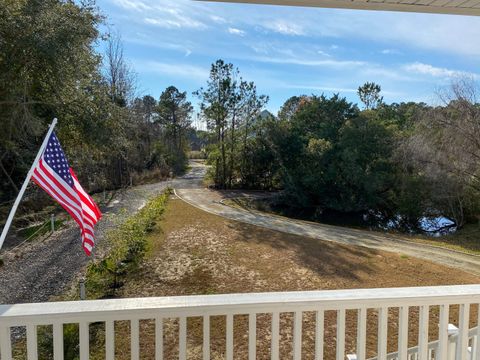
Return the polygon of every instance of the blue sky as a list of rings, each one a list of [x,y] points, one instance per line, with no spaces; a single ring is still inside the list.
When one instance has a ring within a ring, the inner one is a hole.
[[[271,96],[267,108],[275,113],[288,97],[301,94],[331,94],[337,91],[351,101],[358,102],[356,88],[367,81],[373,81],[381,85],[386,102],[417,101],[436,103],[436,91],[448,85],[454,77],[467,76],[480,79],[480,17],[380,12],[239,4],[212,3],[186,0],[98,0],[98,4],[109,25],[120,33],[123,39],[126,57],[138,75],[139,91],[141,95],[150,94],[158,98],[162,90],[171,84],[189,93],[193,104],[199,102],[190,94],[206,83],[211,63],[221,58],[238,66],[244,78],[256,82],[259,92]]]

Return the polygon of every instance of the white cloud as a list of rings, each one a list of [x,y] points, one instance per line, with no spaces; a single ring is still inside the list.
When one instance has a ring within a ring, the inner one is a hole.
[[[320,67],[331,67],[335,68],[354,67],[359,67],[367,65],[368,63],[362,61],[348,60],[342,60],[328,59],[320,60],[310,59],[296,58],[264,56],[262,57],[255,57],[251,58],[251,60],[268,63],[283,64],[289,64],[305,66]]]
[[[231,34],[241,36],[245,36],[246,32],[240,29],[236,28],[229,27],[231,28],[228,28],[228,32]]]
[[[402,53],[402,52],[396,49],[384,49],[380,51],[381,54],[388,55],[401,55]]]
[[[209,69],[204,67],[186,64],[173,63],[166,63],[155,61],[145,61],[141,60],[134,62],[135,70],[139,72],[151,72],[174,77],[179,77],[200,80],[204,80],[208,78],[209,74]]]
[[[122,7],[126,9],[140,11],[146,10],[150,10],[151,8],[150,6],[139,0],[113,0],[112,2],[118,6]]]
[[[224,24],[227,23],[227,20],[224,18],[220,16],[216,15],[212,15],[211,14],[210,19],[216,23],[220,24]]]
[[[189,6],[188,2],[182,1],[162,0],[159,2],[155,2],[143,0],[109,0],[115,5],[127,10],[125,18],[137,23],[140,21],[146,24],[168,29],[178,29],[182,28],[193,29],[205,29],[208,27],[204,22],[205,17],[200,15],[195,9],[198,5]],[[132,10],[140,14],[132,13]]]
[[[169,29],[178,28],[178,29],[182,28],[201,29],[206,28],[206,25],[201,22],[195,20],[188,17],[177,14],[176,16],[171,19],[161,18],[154,18],[148,17],[143,20],[147,24]]]
[[[289,21],[278,19],[280,20],[275,20],[267,22],[261,25],[267,29],[271,31],[285,35],[295,35],[293,36],[305,35],[303,27],[299,25]]]
[[[348,88],[334,87],[324,86],[308,85],[304,85],[298,84],[300,85],[285,85],[285,88],[303,90],[323,91],[327,92],[338,93],[356,93],[358,90],[354,88]]]
[[[331,57],[331,55],[324,51],[320,50],[319,50],[316,52],[320,55],[327,57]]]
[[[434,77],[450,78],[461,77],[467,77],[478,78],[480,75],[464,71],[455,70],[433,66],[429,64],[425,64],[420,62],[416,62],[414,63],[405,65],[404,69],[408,72],[425,75],[428,75]]]

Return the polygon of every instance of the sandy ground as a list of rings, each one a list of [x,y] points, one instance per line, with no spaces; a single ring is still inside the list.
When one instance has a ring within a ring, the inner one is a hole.
[[[120,297],[157,296],[251,292],[337,289],[440,285],[478,283],[479,278],[461,271],[410,257],[363,247],[339,244],[275,231],[239,222],[231,221],[202,211],[178,199],[172,199],[169,204],[163,220],[159,225],[163,231],[152,234],[153,250],[141,270],[130,279],[120,293]],[[257,359],[267,359],[270,355],[270,314],[260,314],[257,319]],[[234,335],[235,358],[246,359],[248,336],[246,316],[235,316]],[[223,359],[225,348],[225,317],[212,318],[212,359]],[[200,359],[202,348],[201,319],[190,319],[188,323],[188,343],[189,359]],[[314,333],[313,314],[305,312],[303,320],[303,359],[313,359]],[[327,311],[325,327],[325,359],[332,359],[335,347],[336,313]],[[291,355],[292,314],[281,314],[281,358],[287,358]],[[178,324],[175,319],[165,321],[165,354],[168,359],[175,358],[176,354]],[[142,358],[152,358],[154,329],[151,322],[142,322]],[[117,357],[129,358],[127,324],[118,324]],[[348,311],[347,316],[347,353],[355,351],[356,321],[356,311]],[[368,350],[371,355],[375,355],[377,316],[376,311],[372,309],[368,314]],[[398,309],[389,309],[389,351],[394,350],[397,345],[394,335],[397,331]],[[411,308],[410,345],[416,345],[418,309]],[[438,320],[438,309],[432,306],[430,316],[430,338],[435,339]],[[457,311],[452,307],[451,322],[456,323]],[[476,306],[472,311],[472,327],[477,311]]]

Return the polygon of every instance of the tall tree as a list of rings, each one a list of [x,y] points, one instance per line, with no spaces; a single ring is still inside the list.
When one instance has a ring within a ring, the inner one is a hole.
[[[180,92],[175,86],[171,86],[162,92],[157,106],[158,122],[166,128],[167,135],[171,137],[171,142],[169,142],[170,151],[175,158],[179,163],[178,166],[183,167],[186,160],[184,153],[186,130],[191,124],[191,116],[193,109],[192,105],[187,99],[187,92]]]
[[[88,106],[77,109],[79,116],[96,108],[89,96],[93,93],[99,79],[98,68],[100,59],[93,49],[94,43],[98,36],[97,26],[103,21],[93,3],[85,1],[80,4],[56,0],[13,0],[0,2],[0,126],[2,130],[0,136],[0,200],[3,196],[8,198],[15,193],[35,155],[41,136],[50,121],[75,103]],[[59,125],[59,131],[66,129],[68,121],[62,120]]]
[[[215,171],[214,179],[216,184],[221,187],[232,187],[240,175],[238,154],[242,151],[240,147],[242,137],[237,134],[242,125],[244,129],[243,143],[245,144],[245,138],[253,118],[257,116],[259,112],[268,100],[267,96],[257,96],[255,83],[244,81],[240,75],[239,70],[231,64],[227,64],[222,60],[217,60],[212,66],[209,79],[206,88],[202,88],[194,93],[201,99],[200,107],[202,115],[206,120],[208,129],[215,132],[217,139],[217,148],[211,153]]]
[[[435,208],[440,210],[460,227],[469,221],[474,221],[480,209],[480,106],[478,102],[480,92],[475,82],[467,78],[456,80],[449,88],[439,94],[440,98],[443,102],[443,106],[423,108],[420,113],[413,132],[406,142],[406,154],[403,158],[415,166],[418,172],[423,173],[435,190],[431,192],[430,199]]]
[[[383,101],[383,96],[380,95],[381,91],[381,86],[372,82],[366,82],[363,86],[359,87],[357,93],[360,99],[364,104],[366,110],[376,109]]]
[[[248,153],[248,138],[254,129],[252,129],[254,121],[258,119],[262,110],[268,101],[269,100],[268,96],[262,95],[258,96],[256,87],[253,82],[241,82],[241,97],[244,98],[242,111],[243,123],[243,140],[242,161],[240,171],[242,184],[246,184]]]
[[[228,177],[227,168],[227,148],[226,139],[228,128],[228,124],[234,111],[233,110],[238,99],[236,94],[238,70],[230,63],[226,63],[220,59],[211,65],[210,76],[206,88],[202,88],[194,93],[201,101],[200,106],[201,112],[206,121],[208,129],[214,131],[217,137],[217,143],[219,147],[219,152],[213,153],[215,165],[215,174],[214,179],[216,184],[222,187],[226,186]]]
[[[136,75],[125,59],[123,45],[119,33],[111,32],[107,38],[105,57],[105,62],[104,66],[105,70],[105,77],[108,83],[110,96],[112,101],[120,106],[126,106],[133,98],[135,89]]]

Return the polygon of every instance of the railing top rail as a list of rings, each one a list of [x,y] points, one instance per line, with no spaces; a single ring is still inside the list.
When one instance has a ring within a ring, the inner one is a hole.
[[[372,307],[431,304],[442,304],[471,303],[480,302],[480,285],[459,285],[451,286],[397,288],[333,290],[321,291],[257,293],[168,297],[118,299],[83,301],[40,303],[9,305],[0,305],[0,321],[8,321],[16,318],[41,317],[53,316],[58,317],[71,317],[77,315],[89,315],[125,312],[130,313],[154,311],[169,312],[180,312],[191,310],[221,314],[240,310],[247,312],[249,308],[253,311],[288,311],[286,309],[345,308],[355,309],[365,307]]]

